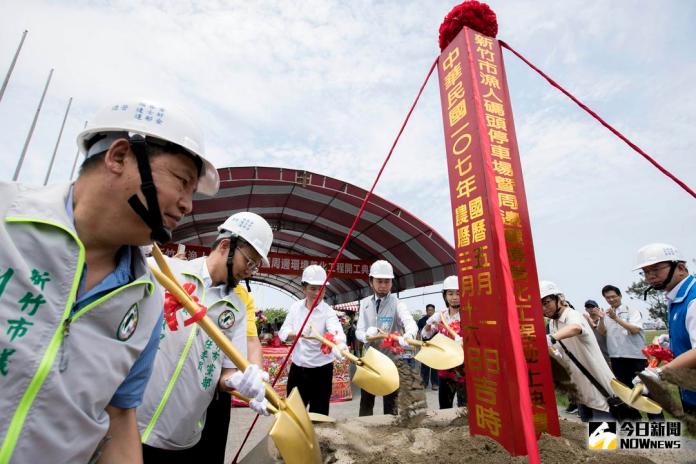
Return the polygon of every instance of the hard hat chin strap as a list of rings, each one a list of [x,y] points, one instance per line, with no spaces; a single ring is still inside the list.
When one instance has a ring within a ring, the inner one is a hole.
[[[230,241],[229,250],[226,262],[227,270],[227,286],[226,290],[228,293],[233,290],[237,286],[239,282],[234,278],[234,272],[233,267],[234,257],[238,244],[238,236],[232,236],[228,238]]]
[[[653,290],[664,290],[669,283],[672,279],[679,263],[673,260],[670,264],[670,269],[668,274],[665,280],[658,284],[649,287],[645,290],[644,295],[644,301],[647,300],[648,293]]]
[[[161,213],[157,197],[157,190],[152,178],[152,174],[147,152],[148,147],[144,137],[137,135],[130,137],[130,146],[135,155],[138,165],[139,174],[141,178],[141,183],[140,188],[146,200],[147,208],[135,193],[128,200],[129,205],[141,218],[148,226],[151,230],[151,237],[153,241],[160,243],[166,243],[171,241],[171,232],[164,227]]]

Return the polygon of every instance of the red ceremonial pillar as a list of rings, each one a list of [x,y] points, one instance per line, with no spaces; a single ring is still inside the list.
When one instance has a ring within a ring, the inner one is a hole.
[[[454,228],[454,239],[461,298],[470,428],[472,434],[489,436],[499,442],[513,455],[529,454],[538,463],[536,440],[542,431],[559,436],[559,425],[547,347],[530,226],[521,168],[500,45],[497,40],[465,27],[441,54],[438,67]]]

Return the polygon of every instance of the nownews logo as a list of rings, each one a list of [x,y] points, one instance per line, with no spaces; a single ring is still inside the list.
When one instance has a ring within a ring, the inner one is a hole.
[[[598,450],[631,449],[680,449],[681,443],[679,438],[681,434],[681,423],[674,421],[666,422],[624,422],[620,424],[620,429],[617,435],[617,422],[589,422],[588,437],[588,448]]]

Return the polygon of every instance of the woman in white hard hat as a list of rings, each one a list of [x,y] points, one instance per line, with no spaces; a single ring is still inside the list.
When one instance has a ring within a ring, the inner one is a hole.
[[[207,309],[207,315],[251,363],[244,373],[238,372],[235,366],[196,324],[184,326],[185,313],[180,311],[175,314],[176,324],[170,325],[172,316],[167,316],[168,328],[162,334],[151,380],[148,384],[143,403],[138,409],[137,414],[146,463],[187,461],[205,451],[209,457],[223,460],[229,420],[230,389],[236,389],[251,399],[250,406],[255,412],[267,415],[263,381],[268,380],[267,374],[261,371],[262,357],[254,320],[254,300],[241,281],[254,275],[262,263],[268,264],[267,257],[273,241],[271,226],[260,216],[251,212],[241,212],[231,215],[218,229],[218,234],[209,256],[187,261],[175,259],[167,259],[180,282],[194,286],[194,293]],[[215,430],[225,428],[222,436],[216,435]]]
[[[297,387],[304,403],[309,406],[309,411],[321,414],[328,415],[332,386],[334,360],[343,360],[341,352],[347,349],[345,334],[335,311],[323,301],[325,291],[322,287],[327,275],[324,269],[318,265],[310,265],[303,270],[302,285],[305,298],[296,302],[291,306],[278,334],[282,341],[291,340],[297,336],[317,296],[319,300],[308,319],[302,334],[310,335],[313,330],[334,340],[337,345],[331,351],[325,352],[320,341],[302,338],[297,342],[291,356],[292,361],[288,376],[287,387],[288,394]]]
[[[614,377],[602,354],[598,343],[587,321],[579,312],[570,309],[561,290],[555,283],[548,281],[539,281],[543,315],[550,320],[549,327],[550,332],[547,336],[547,345],[569,359],[568,363],[572,382],[576,385],[578,393],[577,403],[580,417],[583,422],[592,421],[615,420],[609,411],[608,397],[593,384],[595,380],[607,395],[612,393],[610,382]],[[584,374],[578,365],[582,366],[592,377],[594,381]]]
[[[435,312],[427,321],[421,333],[424,339],[431,338],[438,332],[452,339],[451,335],[442,322],[448,322],[450,326],[458,335],[453,339],[462,344],[462,329],[460,321],[460,299],[458,277],[454,275],[446,278],[443,283],[442,295],[446,305],[445,309]],[[438,371],[439,381],[439,409],[453,408],[455,394],[457,398],[457,406],[462,407],[467,405],[466,381],[464,363],[451,369]]]
[[[93,455],[100,455],[103,462],[138,462],[142,459],[135,408],[140,405],[150,375],[162,325],[162,300],[139,246],[166,239],[184,215],[191,213],[193,192],[215,195],[219,181],[216,169],[205,158],[201,132],[182,110],[148,101],[121,101],[100,111],[78,137],[78,147],[86,158],[75,183],[38,188],[0,181],[0,224],[3,301],[21,304],[0,304],[0,319],[9,325],[0,335],[2,354],[0,414],[3,418],[0,435],[0,462],[88,462]]]
[[[637,262],[634,270],[640,270],[646,281],[651,287],[647,291],[653,290],[665,291],[668,304],[668,323],[670,347],[675,355],[674,359],[662,367],[653,369],[649,368],[644,370],[643,374],[660,378],[663,370],[674,368],[687,368],[696,369],[696,278],[689,274],[685,259],[674,246],[662,243],[653,243],[643,247],[638,251]],[[684,411],[696,416],[696,391],[680,389],[680,394]]]

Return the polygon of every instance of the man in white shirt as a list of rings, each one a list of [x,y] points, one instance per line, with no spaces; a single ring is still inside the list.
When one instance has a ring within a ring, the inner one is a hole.
[[[623,383],[629,385],[632,378],[647,366],[647,361],[642,351],[645,346],[645,339],[643,329],[643,320],[639,309],[630,308],[622,302],[622,297],[620,289],[612,285],[607,285],[602,288],[602,294],[610,307],[603,315],[601,311],[597,327],[600,334],[606,336],[608,353],[611,360],[612,369],[617,379]]]
[[[608,310],[599,318],[597,329],[600,334],[606,336],[608,353],[610,358],[611,368],[616,378],[625,385],[631,385],[632,380],[636,374],[646,368],[648,364],[642,350],[645,346],[645,340],[642,316],[638,308],[630,308],[622,303],[622,295],[620,289],[613,285],[605,285],[602,289],[602,295],[610,306]],[[626,417],[626,419],[641,420],[641,415],[636,409],[630,409],[631,416]],[[662,419],[663,415],[649,415],[655,419]]]
[[[321,292],[318,303],[312,312],[302,332],[305,335],[311,335],[313,330],[324,336],[330,336],[336,344],[332,351],[322,350],[322,342],[302,337],[296,344],[291,357],[292,361],[288,376],[287,389],[288,395],[296,386],[299,390],[300,396],[311,412],[328,415],[333,376],[333,361],[343,359],[341,352],[347,349],[345,334],[334,310],[323,301],[325,290],[321,287],[326,279],[326,272],[320,265],[310,265],[303,270],[302,283],[305,298],[294,303],[290,308],[287,316],[279,332],[279,338],[284,341],[293,339],[299,332],[317,296]]]
[[[577,388],[578,394],[577,400],[580,418],[583,422],[592,421],[615,420],[609,412],[609,408],[606,397],[598,390],[572,359],[570,354],[583,366],[607,393],[612,392],[610,384],[613,375],[603,357],[596,339],[587,321],[579,312],[569,309],[562,292],[557,285],[549,281],[541,281],[540,286],[543,312],[545,317],[550,319],[549,327],[550,332],[547,336],[548,345],[568,359],[571,380]]]
[[[360,309],[355,338],[377,350],[382,341],[368,341],[367,337],[372,337],[378,335],[380,330],[387,333],[399,333],[404,335],[398,337],[401,347],[408,348],[405,338],[414,339],[418,330],[417,325],[406,305],[391,293],[394,278],[393,269],[390,263],[384,260],[379,260],[371,265],[369,275],[369,284],[374,293],[360,301]],[[361,388],[360,416],[373,415],[375,396]],[[398,390],[383,397],[384,414],[397,415],[397,404]],[[379,350],[392,357],[392,353],[387,350]]]

